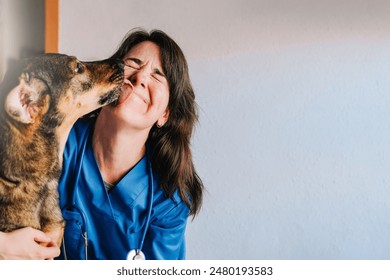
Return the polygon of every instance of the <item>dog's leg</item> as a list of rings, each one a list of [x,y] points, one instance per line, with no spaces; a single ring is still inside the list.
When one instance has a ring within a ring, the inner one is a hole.
[[[61,245],[65,225],[65,221],[63,219],[59,204],[58,185],[56,180],[52,180],[48,185],[48,194],[42,204],[41,215],[41,227],[42,231],[46,233],[52,240],[54,242],[59,246]]]
[[[64,230],[65,222],[62,223],[56,226],[54,225],[46,226],[46,227],[42,229],[48,237],[50,237],[52,241],[56,243],[59,248],[61,245],[64,232]],[[43,244],[41,245],[47,246],[50,244]]]

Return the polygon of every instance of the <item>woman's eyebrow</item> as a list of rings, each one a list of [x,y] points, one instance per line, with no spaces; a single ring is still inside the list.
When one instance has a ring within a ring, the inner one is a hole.
[[[126,65],[126,61],[130,60],[137,64],[138,65],[142,65],[143,62],[140,59],[132,57],[129,57],[124,60]],[[153,69],[154,73],[155,73],[161,76],[166,78],[166,76],[161,69],[157,68],[155,68]]]
[[[139,65],[143,64],[142,63],[142,61],[140,59],[131,57],[130,58],[126,58],[125,61],[125,62],[129,60],[133,61],[134,62]]]

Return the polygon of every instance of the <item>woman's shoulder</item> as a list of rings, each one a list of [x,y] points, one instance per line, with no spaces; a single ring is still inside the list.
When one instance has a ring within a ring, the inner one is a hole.
[[[66,144],[74,146],[76,144],[81,142],[88,137],[92,127],[95,121],[95,119],[91,118],[79,118],[73,126],[68,136],[68,140]]]
[[[64,151],[64,157],[66,158],[79,151],[89,136],[95,120],[94,119],[86,118],[82,118],[76,121],[76,122],[69,133],[68,137]]]
[[[72,133],[78,138],[83,138],[87,136],[88,134],[88,133],[95,122],[96,119],[94,118],[81,118],[77,120],[73,127],[71,131],[71,135]]]
[[[153,176],[155,177],[154,190],[154,200],[153,204],[154,220],[161,221],[166,221],[182,223],[184,221],[188,218],[190,210],[184,201],[180,196],[178,190],[173,193],[172,197],[168,197],[165,191],[159,185],[159,180],[158,176]]]

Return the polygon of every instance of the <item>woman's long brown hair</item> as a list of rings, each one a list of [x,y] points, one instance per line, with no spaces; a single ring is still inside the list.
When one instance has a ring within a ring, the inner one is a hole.
[[[123,59],[130,49],[141,42],[150,41],[159,46],[161,54],[162,67],[169,84],[169,102],[168,106],[169,116],[167,123],[163,127],[159,128],[155,125],[151,129],[148,140],[153,168],[159,175],[161,180],[160,187],[164,189],[168,197],[172,197],[177,188],[182,199],[188,206],[190,210],[190,215],[195,215],[199,212],[202,202],[203,184],[194,167],[190,146],[190,142],[194,127],[198,119],[197,109],[196,105],[194,92],[190,80],[187,62],[183,53],[179,46],[166,34],[159,30],[152,30],[150,33],[142,29],[133,29],[125,37],[117,51],[112,55],[111,59]]]

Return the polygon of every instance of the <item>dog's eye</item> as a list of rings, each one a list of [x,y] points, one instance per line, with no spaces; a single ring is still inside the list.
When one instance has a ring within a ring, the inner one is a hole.
[[[83,65],[79,62],[78,62],[75,69],[74,70],[75,73],[79,74],[83,72]]]

